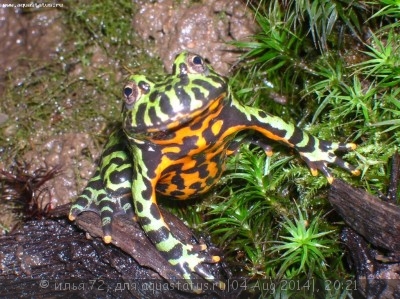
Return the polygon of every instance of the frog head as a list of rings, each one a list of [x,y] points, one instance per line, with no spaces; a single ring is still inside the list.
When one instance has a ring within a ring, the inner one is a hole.
[[[197,118],[220,105],[223,100],[226,96],[228,89],[228,84],[227,79],[219,75],[207,64],[201,56],[187,52],[182,52],[176,56],[173,66],[173,72],[157,82],[152,81],[143,75],[135,75],[131,76],[123,91],[125,99],[125,103],[123,111],[123,124],[124,130],[128,137],[136,139],[141,139],[162,132],[168,132],[180,127],[193,121]]]

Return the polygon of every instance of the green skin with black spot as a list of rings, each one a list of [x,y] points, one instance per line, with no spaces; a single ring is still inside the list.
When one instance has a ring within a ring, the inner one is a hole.
[[[211,256],[206,253],[204,244],[189,244],[177,239],[164,221],[157,205],[157,195],[160,194],[179,199],[186,199],[206,193],[220,178],[224,169],[226,157],[234,153],[241,142],[247,141],[262,147],[268,156],[272,153],[269,142],[278,141],[295,149],[309,166],[314,176],[320,170],[331,183],[333,179],[327,164],[335,164],[357,175],[359,171],[336,156],[334,152],[353,150],[356,145],[321,140],[290,124],[257,108],[242,105],[233,97],[227,79],[218,74],[197,55],[185,52],[176,56],[173,67],[173,73],[155,83],[143,75],[132,75],[124,89],[125,103],[122,114],[122,127],[111,135],[106,145],[95,174],[71,208],[70,215],[71,221],[82,211],[95,211],[101,216],[105,242],[111,242],[111,224],[114,214],[126,214],[133,218],[136,215],[143,229],[156,247],[188,282],[195,278],[195,273],[210,281],[215,279],[207,270],[203,263],[216,263],[221,259],[217,256]],[[246,138],[246,132],[258,132],[250,135]]]

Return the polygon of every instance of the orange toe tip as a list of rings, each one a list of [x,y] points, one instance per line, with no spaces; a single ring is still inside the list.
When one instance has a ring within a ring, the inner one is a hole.
[[[193,287],[195,288],[192,289],[193,293],[197,294],[201,294],[202,293],[202,289],[200,288]]]
[[[70,221],[74,221],[76,218],[74,215],[70,214],[69,213],[68,218]]]
[[[330,185],[331,184],[334,182],[334,177],[327,177],[327,179]]]
[[[356,176],[359,176],[361,173],[361,171],[357,169],[350,172],[352,173],[352,174]]]
[[[212,256],[212,262],[217,263],[221,261],[221,257],[219,256]]]
[[[107,235],[108,236],[104,236],[103,239],[103,241],[107,244],[111,243],[112,239],[112,237]]]
[[[351,150],[355,150],[357,147],[358,146],[354,143],[349,143],[348,146]]]

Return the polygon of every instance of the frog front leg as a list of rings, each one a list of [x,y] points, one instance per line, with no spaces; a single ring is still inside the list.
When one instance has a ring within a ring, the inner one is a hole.
[[[312,175],[316,176],[320,170],[325,176],[330,184],[334,179],[328,167],[329,164],[334,164],[350,172],[354,175],[359,175],[360,171],[353,166],[338,157],[335,153],[337,151],[347,152],[355,149],[356,145],[352,143],[332,142],[320,139],[304,131],[292,124],[286,122],[279,117],[271,115],[260,109],[252,107],[244,106],[239,103],[233,98],[229,111],[229,122],[234,122],[236,125],[228,124],[231,128],[241,130],[242,128],[251,129],[260,133],[267,138],[283,143],[295,149],[310,168]]]
[[[112,221],[114,216],[120,214],[125,214],[132,219],[134,218],[131,190],[132,168],[131,158],[122,135],[122,130],[118,130],[112,134],[106,144],[95,173],[88,183],[82,193],[72,205],[68,218],[72,221],[81,213],[85,211],[91,211],[100,215],[103,233],[103,240],[107,243],[112,242]]]
[[[217,284],[220,288],[224,288],[223,282],[215,281],[215,278],[202,263],[217,263],[221,260],[219,256],[212,256],[205,252],[208,247],[204,244],[188,244],[176,238],[164,220],[156,201],[156,193],[157,175],[150,177],[147,175],[154,173],[141,163],[137,163],[136,169],[132,185],[132,192],[134,200],[135,212],[142,227],[151,241],[172,266],[177,270],[188,283],[192,283],[196,277],[192,274],[195,273],[206,280]],[[194,286],[193,291],[197,291]],[[142,160],[134,159],[138,161],[144,161]]]

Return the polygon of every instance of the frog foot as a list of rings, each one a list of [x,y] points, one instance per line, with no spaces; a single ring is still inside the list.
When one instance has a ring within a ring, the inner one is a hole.
[[[182,243],[180,241],[169,251],[164,253],[168,258],[168,262],[176,269],[180,272],[188,284],[191,290],[196,293],[201,293],[203,288],[201,283],[196,283],[196,278],[198,282],[198,275],[209,282],[214,284],[222,290],[225,289],[225,283],[216,279],[208,270],[206,264],[214,264],[220,262],[221,258],[220,256],[210,255],[205,252],[207,248],[206,244],[191,245]]]
[[[85,211],[90,211],[94,212],[98,214],[98,208],[96,204],[88,198],[82,194],[82,195],[78,197],[76,201],[72,204],[68,217],[70,221],[74,221],[78,215]]]
[[[307,164],[310,169],[313,176],[317,175],[319,170],[325,176],[330,184],[333,184],[334,178],[331,173],[328,164],[333,164],[338,166],[345,170],[350,172],[356,176],[360,175],[360,171],[355,167],[347,162],[336,156],[335,151],[346,152],[351,151],[356,149],[356,145],[353,143],[342,143],[330,142],[322,140],[316,140],[315,149],[310,152],[305,151],[303,152],[300,150],[299,152],[303,159]]]
[[[123,214],[127,215],[131,219],[135,219],[135,214],[134,214],[132,205],[129,203],[125,197],[119,198],[110,197],[104,196],[99,202],[95,201],[89,201],[86,197],[82,195],[76,201],[72,206],[68,217],[70,221],[74,221],[79,214],[85,211],[91,211],[96,213],[100,215],[102,224],[103,237],[103,241],[108,244],[112,242],[112,222],[115,216]]]

